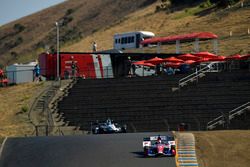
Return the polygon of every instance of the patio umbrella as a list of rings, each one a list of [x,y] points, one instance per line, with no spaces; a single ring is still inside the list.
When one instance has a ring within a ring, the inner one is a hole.
[[[132,64],[137,65],[144,65],[145,61],[146,60],[142,60],[142,61],[133,62]]]
[[[184,61],[175,57],[171,57],[163,59],[165,62],[178,63],[183,63]]]
[[[199,53],[195,53],[194,55],[199,57],[206,58],[211,58],[217,55],[214,54],[209,52],[197,52]]]
[[[191,54],[184,54],[176,57],[179,59],[186,60],[198,60],[201,58],[196,56],[195,56]]]
[[[197,59],[196,63],[209,62],[211,60],[208,58],[202,58],[198,60]]]
[[[215,56],[210,58],[209,57],[209,61],[225,61],[225,58],[227,57],[223,56]]]
[[[250,58],[250,54],[246,55],[245,55],[241,57],[241,60],[246,60]]]
[[[155,67],[155,65],[151,63],[144,63],[144,66],[151,67]]]
[[[196,63],[196,61],[192,60],[187,60],[183,63],[186,64],[190,65]]]
[[[164,59],[156,57],[145,61],[145,63],[159,64],[164,62]]]
[[[138,61],[133,63],[134,65],[138,65],[151,67],[155,67],[155,65],[151,63],[146,63],[143,59],[142,61]]]
[[[183,63],[177,63],[179,62],[175,63],[170,62],[170,63],[165,64],[165,67],[177,68],[181,66]]]
[[[241,55],[237,54],[236,55],[232,55],[225,58],[227,60],[241,60],[242,56],[241,58]]]

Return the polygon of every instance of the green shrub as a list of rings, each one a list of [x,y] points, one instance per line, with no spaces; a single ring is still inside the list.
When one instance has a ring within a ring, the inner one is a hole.
[[[22,114],[23,113],[27,113],[28,111],[28,106],[23,106],[21,109]]]
[[[15,24],[13,28],[17,33],[22,32],[25,28],[22,24],[16,23],[18,24]]]
[[[69,15],[73,13],[74,11],[74,9],[69,9],[67,10],[65,15]]]

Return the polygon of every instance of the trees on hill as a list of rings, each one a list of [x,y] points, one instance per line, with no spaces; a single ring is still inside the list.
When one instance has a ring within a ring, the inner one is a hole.
[[[182,1],[178,0],[161,0],[161,5],[157,7],[163,9],[165,9],[171,7],[169,6],[173,7],[180,6],[186,6],[191,5],[195,3],[202,3],[211,4],[215,4],[219,7],[227,7],[232,5],[242,0],[180,0]]]

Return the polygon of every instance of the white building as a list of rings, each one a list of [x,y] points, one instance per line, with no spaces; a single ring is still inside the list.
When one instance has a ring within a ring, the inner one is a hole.
[[[9,83],[14,83],[18,84],[19,83],[32,82],[33,80],[34,75],[33,74],[34,67],[36,64],[36,62],[32,62],[28,64],[15,64],[11,65],[6,68],[6,74],[9,81]]]

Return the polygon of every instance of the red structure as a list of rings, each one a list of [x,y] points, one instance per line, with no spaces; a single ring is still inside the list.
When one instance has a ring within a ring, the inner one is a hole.
[[[76,63],[77,69],[76,67],[76,72],[75,76],[77,77],[98,78],[102,78],[113,77],[112,66],[110,56],[109,54],[104,54],[82,53],[77,53],[61,52],[59,58],[59,73],[61,78],[73,77],[72,64],[73,62]],[[42,75],[49,79],[54,79],[56,75],[57,71],[57,58],[56,54],[51,54],[43,53],[39,55],[39,62],[41,70],[41,75]]]
[[[213,40],[214,46],[214,51],[217,55],[217,42],[218,36],[215,34],[208,32],[198,32],[194,33],[181,35],[176,35],[164,37],[160,37],[150,38],[145,40],[141,42],[141,45],[144,47],[148,45],[155,44],[158,46],[158,52],[160,52],[160,46],[166,44],[176,44],[176,53],[180,53],[180,46],[181,42],[195,42],[194,45],[194,50],[197,52],[199,52],[199,41],[208,40]]]

